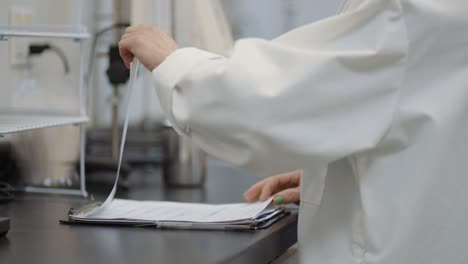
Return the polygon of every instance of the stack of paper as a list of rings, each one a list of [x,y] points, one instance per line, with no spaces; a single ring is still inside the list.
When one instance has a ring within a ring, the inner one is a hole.
[[[141,226],[154,226],[158,228],[183,229],[226,230],[250,230],[266,228],[285,215],[285,211],[280,207],[274,206],[271,199],[262,203],[219,204],[219,205],[187,203],[127,200],[114,199],[108,206],[99,210],[88,208],[70,212],[69,217],[70,222],[77,223],[104,224],[115,224]]]

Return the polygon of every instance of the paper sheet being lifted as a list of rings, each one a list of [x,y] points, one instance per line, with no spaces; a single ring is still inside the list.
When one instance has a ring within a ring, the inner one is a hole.
[[[116,192],[119,179],[124,148],[128,126],[129,110],[131,105],[135,83],[139,65],[139,63],[136,59],[131,65],[129,89],[127,94],[125,110],[125,119],[120,149],[117,173],[113,188],[103,204],[96,207],[83,208],[76,210],[72,210],[69,214],[69,222],[82,223],[117,224],[148,225],[153,225],[159,228],[167,228],[231,230],[248,230],[266,228],[287,213],[281,208],[273,205],[272,198],[266,201],[251,204],[245,203],[212,205],[208,204],[144,201],[114,199]]]
[[[130,80],[128,88],[127,97],[125,108],[125,118],[122,136],[120,147],[118,165],[116,176],[113,188],[109,195],[101,206],[80,215],[84,217],[90,214],[94,214],[99,212],[109,206],[113,200],[115,196],[117,190],[120,173],[126,139],[128,127],[129,115],[130,110],[133,96],[133,93],[140,63],[135,57],[134,60],[131,64],[130,71]]]

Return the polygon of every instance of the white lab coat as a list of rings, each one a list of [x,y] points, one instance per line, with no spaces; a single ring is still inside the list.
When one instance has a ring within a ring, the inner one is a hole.
[[[468,2],[463,0],[352,0],[344,2],[338,15],[297,29],[274,40],[249,39],[238,41],[230,58],[191,48],[179,49],[154,71],[157,90],[162,106],[179,132],[191,138],[210,154],[247,169],[252,173],[261,177],[303,168],[299,228],[299,255],[302,263],[335,264],[362,263],[395,264],[468,263],[468,125]]]

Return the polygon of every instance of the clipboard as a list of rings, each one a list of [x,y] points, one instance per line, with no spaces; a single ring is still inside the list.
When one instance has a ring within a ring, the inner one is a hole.
[[[136,223],[121,221],[109,221],[105,222],[99,221],[100,222],[86,221],[75,220],[67,218],[59,220],[61,224],[74,225],[108,226],[124,226],[131,227],[150,228],[154,228],[162,230],[189,230],[212,231],[251,231],[267,229],[268,228],[283,218],[291,214],[291,211],[285,211],[272,218],[267,221],[260,222],[255,224],[246,226],[246,225],[225,224],[219,225],[213,225],[201,223],[192,223],[170,222],[160,222]]]
[[[126,217],[112,217],[100,215],[87,215],[100,206],[99,202],[76,209],[71,209],[66,219],[60,220],[61,223],[66,224],[93,225],[106,225],[121,226],[144,227],[150,227],[158,229],[179,230],[196,230],[219,231],[248,231],[265,229],[291,213],[285,207],[275,206],[267,206],[263,205],[261,210],[256,210],[260,213],[255,213],[255,217],[244,217],[241,215],[228,221],[214,221],[213,219],[206,221],[202,221],[196,218],[187,218],[183,219],[175,217],[172,221],[170,217],[158,219],[156,216],[154,219],[139,219],[134,215],[129,215]],[[224,210],[229,210],[230,206],[250,206],[241,204],[226,204],[224,205],[206,205],[209,206],[222,206],[214,208],[220,208]],[[188,206],[189,209],[192,204],[188,203],[173,203],[169,202],[169,205],[175,205],[174,211],[177,211],[177,206]],[[145,203],[143,201],[119,200],[124,203],[127,202],[133,204]],[[157,209],[160,204],[165,204],[168,202],[153,202]],[[146,207],[145,210],[149,210],[153,207]]]

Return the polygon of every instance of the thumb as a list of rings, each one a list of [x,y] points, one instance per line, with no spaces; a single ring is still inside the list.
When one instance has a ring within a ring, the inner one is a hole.
[[[292,188],[284,190],[274,195],[274,199],[273,199],[276,204],[280,204],[299,203],[300,201],[300,188],[298,187],[294,188]]]
[[[119,43],[119,52],[122,59],[127,67],[128,68],[130,68],[130,63],[133,61],[134,55],[129,49],[129,44],[127,40],[121,40]]]

